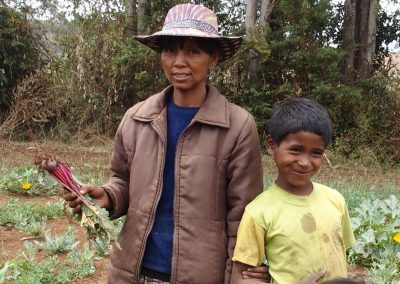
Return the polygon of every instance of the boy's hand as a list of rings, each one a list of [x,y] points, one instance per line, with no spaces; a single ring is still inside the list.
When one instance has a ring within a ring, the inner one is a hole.
[[[326,269],[324,269],[320,271],[305,279],[304,279],[297,284],[316,284],[317,282],[318,281],[324,277],[326,273]]]
[[[245,279],[255,279],[259,280],[263,282],[270,282],[271,278],[270,273],[269,275],[268,267],[264,265],[257,267],[250,267],[246,270],[242,272],[242,278]]]

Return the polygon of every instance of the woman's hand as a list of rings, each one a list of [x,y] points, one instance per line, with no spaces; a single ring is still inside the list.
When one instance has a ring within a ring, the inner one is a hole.
[[[304,279],[297,284],[315,284],[321,279],[325,276],[326,272],[326,269],[325,269],[323,270],[322,270],[305,279]]]
[[[109,210],[111,207],[111,202],[107,194],[103,188],[94,185],[88,184],[84,185],[83,184],[80,190],[80,191],[83,195],[87,194],[92,198],[93,202],[99,205],[100,207],[105,208]],[[82,201],[80,197],[75,194],[68,191],[64,195],[64,200],[68,202],[70,207],[71,207],[74,214],[80,214],[81,212],[81,205]]]
[[[259,280],[263,282],[270,282],[271,278],[270,273],[269,275],[268,267],[264,265],[256,267],[250,267],[246,269],[248,270],[242,271],[242,278],[245,279],[255,279]]]

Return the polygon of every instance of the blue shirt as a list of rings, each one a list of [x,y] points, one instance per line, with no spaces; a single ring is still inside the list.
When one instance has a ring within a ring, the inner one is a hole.
[[[179,138],[184,129],[187,127],[199,109],[198,107],[182,107],[175,104],[171,98],[168,103],[167,108],[167,148],[163,179],[163,187],[160,200],[158,204],[154,223],[146,244],[145,254],[143,259],[142,266],[149,269],[164,273],[171,273],[171,265],[173,242],[174,219],[173,216],[174,193],[175,160],[176,146]]]

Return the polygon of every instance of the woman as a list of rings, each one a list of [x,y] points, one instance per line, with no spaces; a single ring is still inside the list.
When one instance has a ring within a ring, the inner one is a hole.
[[[212,11],[200,5],[182,4],[174,7],[169,11],[162,31],[149,36],[137,36],[137,40],[161,53],[161,61],[165,74],[171,85],[158,94],[152,96],[129,109],[122,120],[116,134],[110,165],[113,175],[107,183],[101,187],[89,185],[83,187],[99,205],[109,210],[112,219],[126,214],[126,220],[118,240],[123,249],[114,248],[111,255],[111,264],[108,274],[108,283],[229,283],[231,272],[231,258],[236,239],[237,228],[246,204],[262,191],[262,170],[259,141],[254,119],[249,113],[240,107],[230,103],[212,86],[206,83],[209,70],[213,69],[219,62],[232,56],[240,46],[242,37],[223,37],[218,35],[216,16]],[[80,210],[80,199],[69,193],[65,198],[77,214]],[[265,269],[258,268],[251,276],[266,279]]]

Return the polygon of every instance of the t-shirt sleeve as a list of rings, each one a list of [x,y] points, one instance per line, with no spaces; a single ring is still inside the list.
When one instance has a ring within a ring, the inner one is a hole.
[[[232,260],[253,266],[259,266],[264,259],[265,251],[265,232],[263,228],[259,226],[251,215],[246,211],[245,211],[242,217],[239,227],[238,231],[236,244]]]
[[[344,207],[343,220],[342,231],[343,229],[343,235],[344,245],[346,249],[350,248],[355,242],[355,239],[351,224],[350,217],[348,211],[347,205],[345,203]]]

